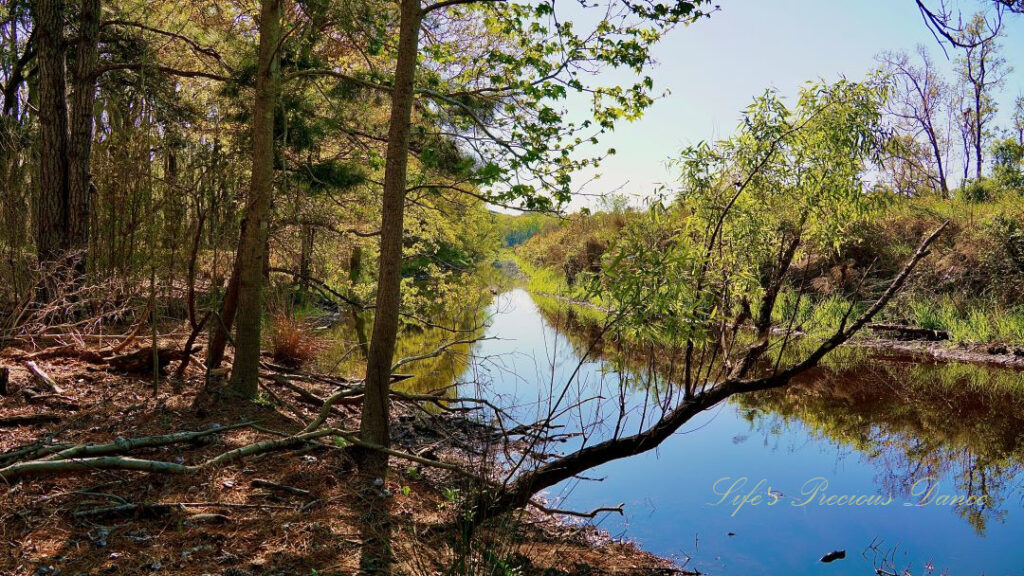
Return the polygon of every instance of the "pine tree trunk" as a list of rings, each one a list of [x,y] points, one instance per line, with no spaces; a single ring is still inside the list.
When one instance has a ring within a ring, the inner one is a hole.
[[[90,161],[93,133],[96,81],[95,70],[98,60],[98,44],[101,9],[101,0],[81,0],[78,43],[76,47],[73,77],[73,90],[70,114],[69,165],[68,228],[69,248],[76,251],[76,265],[79,271],[84,273],[89,239],[91,174]]]
[[[223,360],[224,353],[230,331],[232,327],[237,306],[238,294],[238,279],[240,275],[240,268],[241,260],[236,257],[231,276],[221,305],[219,322],[214,323],[207,356],[207,366],[208,370],[219,368]],[[240,225],[240,238],[245,237],[246,222],[244,219]]]
[[[419,0],[402,0],[400,29],[394,86],[392,90],[390,119],[384,178],[378,281],[375,313],[368,355],[364,398],[360,432],[363,441],[382,446],[389,446],[389,383],[397,335],[401,292],[400,287],[404,224],[404,209],[414,83],[420,26],[422,15]],[[378,452],[370,452],[365,455],[362,470],[365,474],[385,477],[388,457]]]
[[[63,43],[64,3],[60,0],[35,0],[32,4],[32,16],[36,26],[36,35],[38,78],[39,160],[39,200],[37,204],[36,221],[37,250],[40,263],[56,260],[69,245],[67,233],[68,171],[68,123],[66,97],[65,61]]]
[[[299,268],[300,277],[299,280],[300,294],[303,302],[309,302],[309,279],[312,274],[311,267],[311,263],[315,241],[315,228],[307,224],[303,224],[300,231],[301,239],[301,244]]]
[[[246,225],[241,235],[237,254],[238,294],[236,321],[235,358],[229,388],[233,394],[248,398],[255,397],[258,387],[258,373],[261,354],[261,323],[263,314],[265,279],[264,271],[273,187],[274,167],[274,113],[281,87],[279,48],[282,30],[283,0],[262,0],[254,112],[252,123],[253,137],[252,169],[249,196],[246,206]]]

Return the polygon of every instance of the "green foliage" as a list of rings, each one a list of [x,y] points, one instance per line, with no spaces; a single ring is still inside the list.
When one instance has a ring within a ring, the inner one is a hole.
[[[888,141],[880,111],[888,87],[872,78],[860,83],[844,80],[831,84],[810,84],[803,89],[796,106],[790,110],[776,93],[768,91],[748,108],[736,136],[713,145],[705,143],[686,149],[677,164],[682,176],[682,189],[676,202],[666,205],[658,203],[623,227],[603,261],[599,291],[620,310],[631,310],[633,324],[641,331],[652,330],[678,334],[698,342],[708,337],[710,329],[738,314],[741,304],[756,309],[785,245],[798,242],[819,251],[835,252],[850,226],[885,200],[870,193],[864,179],[870,165],[879,158]],[[826,306],[820,313],[831,319],[837,312]]]
[[[992,152],[993,156],[993,178],[1004,188],[1015,190],[1019,193],[1024,192],[1024,144],[1017,139],[1011,138],[1006,138],[997,141],[993,146]]]
[[[471,2],[429,15],[423,24],[428,30],[420,49],[418,93],[423,100],[422,117],[425,130],[413,134],[413,148],[419,152],[419,161],[427,170],[445,167],[463,183],[477,187],[485,197],[497,205],[518,204],[533,210],[546,210],[570,200],[572,173],[598,165],[606,152],[592,152],[601,135],[622,121],[637,119],[652,102],[653,81],[646,75],[652,48],[673,26],[700,18],[705,0],[678,1],[673,3],[582,5],[583,14],[568,18],[553,0],[532,3]],[[599,75],[577,74],[580,69],[596,70],[623,69],[638,78],[632,84],[600,84]],[[582,118],[570,113],[569,97],[590,98],[590,111]],[[579,31],[578,22],[593,22]]]
[[[492,218],[498,233],[502,239],[504,247],[514,247],[522,244],[543,230],[549,230],[557,225],[558,220],[545,214],[525,213],[512,215],[501,213],[492,213]]]
[[[961,188],[956,191],[957,196],[968,203],[978,203],[989,202],[995,199],[998,194],[998,186],[990,180],[986,179],[974,180],[966,182]]]

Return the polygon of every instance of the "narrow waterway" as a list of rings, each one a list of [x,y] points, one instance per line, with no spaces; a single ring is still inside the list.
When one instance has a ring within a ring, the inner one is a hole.
[[[920,365],[866,358],[814,372],[786,390],[745,396],[722,404],[694,419],[656,451],[608,464],[546,495],[561,507],[582,510],[625,503],[625,515],[605,514],[597,522],[612,534],[632,539],[651,552],[676,559],[685,568],[719,576],[759,574],[875,574],[876,567],[897,574],[1024,575],[1024,519],[1021,464],[1024,459],[1024,378],[1021,373],[959,365]],[[496,296],[484,340],[475,344],[460,376],[460,395],[481,394],[508,409],[516,421],[529,422],[551,413],[563,432],[574,435],[559,449],[566,450],[648,425],[660,414],[657,405],[672,392],[656,374],[600,354],[579,363],[589,335],[542,311],[527,292],[518,289]],[[825,565],[818,560],[833,550],[845,550],[846,558]]]

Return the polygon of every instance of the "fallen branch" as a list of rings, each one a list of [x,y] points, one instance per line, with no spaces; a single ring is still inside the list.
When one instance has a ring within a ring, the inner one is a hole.
[[[209,502],[175,502],[173,503],[125,503],[98,507],[74,512],[72,516],[76,518],[85,518],[101,516],[120,515],[141,512],[145,513],[164,514],[189,508],[202,507],[280,509],[294,510],[296,506],[253,503]],[[189,519],[203,521],[220,520],[227,517],[219,514],[211,514],[205,515],[197,514],[189,517]],[[209,516],[212,518],[196,518],[199,516]]]
[[[125,339],[110,350],[110,354],[117,354],[123,350],[136,339],[137,336],[142,327],[150,316],[152,309],[153,300],[148,298],[146,309],[139,320]]]
[[[0,428],[22,426],[34,424],[60,421],[61,417],[54,414],[25,414],[5,417],[0,418]]]
[[[259,382],[259,386],[264,392],[270,396],[274,403],[287,409],[297,418],[297,422],[306,426],[307,420],[304,414],[296,407],[285,401],[272,390],[266,383],[261,381]]]
[[[260,479],[252,479],[251,486],[268,488],[304,497],[311,497],[311,493],[306,490],[273,482],[268,480]]]
[[[93,470],[131,470],[180,474],[190,473],[195,467],[173,463],[124,457],[103,456],[101,457],[59,460],[54,461],[46,460],[37,460],[13,464],[4,468],[0,469],[0,480],[9,481],[26,476],[50,473],[64,473]]]
[[[37,458],[68,447],[69,446],[64,444],[52,445],[45,444],[37,441],[11,450],[0,455],[0,465],[4,465],[11,462],[28,458],[30,459]]]
[[[154,352],[153,347],[139,349],[132,353],[104,358],[106,362],[114,368],[128,373],[148,373],[153,370],[154,360]],[[172,361],[184,361],[189,355],[199,351],[200,347],[196,346],[189,350],[170,348],[159,348],[157,352],[159,367],[161,371]]]
[[[73,344],[47,348],[23,357],[23,360],[43,360],[61,357],[67,357],[76,358],[87,362],[100,363],[104,363],[102,351],[96,351]]]
[[[75,398],[60,394],[52,393],[42,394],[33,389],[26,388],[21,391],[28,402],[32,403],[54,401],[54,404],[60,407],[71,410],[78,410],[79,406]]]
[[[276,374],[270,376],[270,379],[276,383],[283,386],[296,393],[302,401],[310,405],[320,408],[325,405],[326,400],[299,386],[288,379]],[[328,406],[328,409],[337,416],[341,417],[345,417],[348,415],[333,406]]]
[[[888,332],[892,332],[913,338],[921,338],[927,340],[947,340],[951,337],[947,331],[919,327],[906,325],[878,323],[872,323],[865,326],[873,331]]]
[[[547,507],[533,500],[530,505],[547,514],[554,515],[572,516],[573,517],[593,519],[599,514],[613,512],[624,516],[624,502],[614,507],[599,507],[587,512],[581,512]]]
[[[304,443],[317,438],[343,432],[335,429],[324,429],[312,433],[295,435],[280,439],[263,441],[241,447],[227,452],[196,465],[186,465],[161,461],[140,459],[122,456],[104,456],[53,460],[45,459],[16,463],[0,469],[0,480],[9,481],[26,476],[50,473],[56,474],[92,470],[130,470],[176,474],[190,474],[208,468],[228,463],[243,457],[281,449]]]
[[[55,394],[63,394],[64,390],[51,378],[36,365],[34,361],[24,361],[23,364],[33,376],[36,382]]]
[[[42,459],[48,461],[93,456],[119,454],[142,448],[156,447],[179,443],[195,441],[208,436],[244,427],[251,426],[251,421],[227,426],[219,426],[200,431],[179,432],[165,435],[133,438],[119,438],[111,443],[99,445],[80,445],[58,451]]]
[[[89,518],[106,516],[123,515],[139,513],[160,514],[166,514],[172,512],[176,509],[181,510],[181,506],[177,504],[153,503],[124,503],[104,506],[83,510],[77,511],[71,514],[75,518]]]
[[[339,402],[350,401],[353,399],[360,399],[363,395],[363,391],[350,389],[337,392],[326,399],[321,401],[321,407],[317,417],[303,428],[303,432],[309,432],[315,430],[325,423],[329,415],[333,412],[338,412],[334,405]]]

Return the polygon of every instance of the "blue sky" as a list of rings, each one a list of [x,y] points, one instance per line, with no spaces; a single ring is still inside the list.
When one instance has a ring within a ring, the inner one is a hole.
[[[917,44],[924,44],[940,67],[949,71],[946,77],[952,80],[955,54],[951,49],[948,62],[923,21],[913,0],[719,0],[721,11],[689,27],[676,29],[654,52],[659,65],[650,71],[658,92],[668,89],[670,94],[656,103],[641,120],[621,125],[602,140],[602,147],[613,147],[618,152],[599,169],[600,179],[585,186],[584,192],[594,194],[616,190],[633,195],[646,196],[659,184],[673,179],[665,161],[691,143],[730,136],[739,121],[740,111],[769,86],[793,97],[804,82],[816,79],[861,78],[876,66],[875,55],[888,50],[913,51]],[[1004,112],[1010,108],[1016,95],[1024,92],[1024,15],[1008,17],[1002,42],[1004,58],[1017,70],[1010,74],[998,100]],[[951,0],[968,16],[991,1]],[[582,197],[573,206],[592,205],[594,200]],[[1000,125],[1008,124],[1007,116],[1000,115]]]

